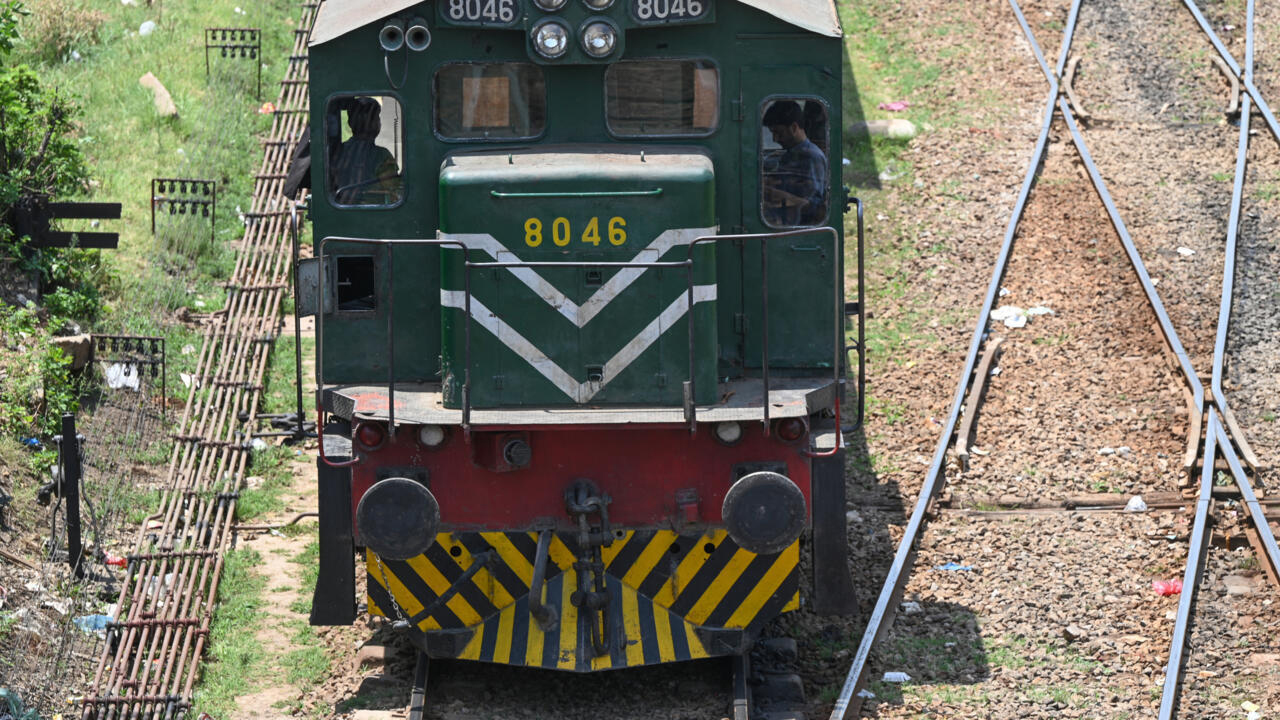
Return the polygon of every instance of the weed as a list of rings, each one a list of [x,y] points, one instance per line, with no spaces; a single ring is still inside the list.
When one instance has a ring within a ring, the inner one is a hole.
[[[251,550],[232,550],[226,557],[219,592],[219,603],[213,617],[210,636],[209,659],[205,664],[201,686],[195,696],[194,715],[206,712],[215,717],[227,717],[236,707],[236,697],[247,693],[258,675],[266,655],[256,636],[266,579],[253,572],[253,568],[262,563],[261,555]]]
[[[891,399],[887,400],[872,396],[867,396],[867,409],[870,414],[880,416],[889,425],[894,425],[903,420],[907,414],[907,408],[905,404],[899,401]]]
[[[296,340],[293,336],[280,336],[275,343],[269,361],[269,372],[266,392],[263,398],[262,413],[288,413],[297,411],[297,398],[295,390]],[[314,412],[314,394],[303,392],[303,409],[304,417],[311,417]],[[304,358],[314,354],[315,343],[314,338],[302,338],[302,353]]]
[[[290,561],[301,565],[301,577],[298,589],[300,593],[298,598],[291,603],[290,610],[298,615],[307,615],[311,609],[311,595],[315,588],[318,578],[319,557],[318,530],[314,525],[309,529],[313,538],[301,552]]]
[[[263,479],[261,486],[243,490],[236,507],[237,519],[242,522],[259,516],[265,513],[282,509],[284,505],[280,498],[280,494],[291,482],[291,471],[289,464],[293,456],[293,450],[286,446],[278,446],[255,451],[252,455],[250,472]]]
[[[106,18],[105,13],[91,8],[82,0],[31,0],[30,14],[22,25],[25,43],[40,61],[49,64],[70,61],[73,51],[85,50],[99,41],[99,31]]]

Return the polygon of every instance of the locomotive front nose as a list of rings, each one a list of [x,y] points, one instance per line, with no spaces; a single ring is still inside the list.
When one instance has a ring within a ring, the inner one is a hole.
[[[740,547],[755,554],[766,555],[781,552],[799,538],[806,524],[806,507],[804,495],[794,482],[785,476],[774,472],[763,471],[748,474],[731,486],[723,501],[722,516],[730,537]]]
[[[392,477],[377,482],[360,498],[356,514],[357,526],[364,545],[381,557],[395,561],[406,561],[426,552],[433,544],[440,525],[440,509],[436,498],[425,486],[408,478]]]

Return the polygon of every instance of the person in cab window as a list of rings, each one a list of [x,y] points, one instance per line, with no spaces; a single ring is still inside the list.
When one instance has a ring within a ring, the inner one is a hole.
[[[824,220],[827,189],[827,159],[822,150],[809,140],[804,128],[805,119],[804,112],[796,101],[783,100],[774,103],[765,113],[763,123],[783,150],[780,156],[766,160],[763,176],[763,207],[765,219],[773,226],[805,226],[814,225]]]
[[[381,107],[376,100],[367,97],[354,99],[348,111],[348,124],[352,137],[341,144],[334,166],[335,194],[338,203],[348,205],[390,205],[398,202],[401,185],[398,166],[391,152],[375,142],[381,130]]]

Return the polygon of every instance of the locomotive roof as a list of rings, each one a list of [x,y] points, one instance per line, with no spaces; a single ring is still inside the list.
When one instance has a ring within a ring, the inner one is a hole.
[[[417,5],[422,0],[326,0],[321,6],[313,27],[309,44],[313,46],[320,45],[387,16]],[[838,19],[834,0],[733,0],[767,13],[798,27],[814,33],[831,37],[840,37],[842,33]]]

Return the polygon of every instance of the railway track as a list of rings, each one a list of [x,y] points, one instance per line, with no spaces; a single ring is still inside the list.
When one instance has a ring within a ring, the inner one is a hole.
[[[1235,263],[1251,127],[1267,141],[1280,141],[1280,126],[1253,78],[1254,3],[1249,1],[1244,64],[1232,56],[1193,0],[1183,2],[1240,94],[1238,141],[1220,296],[1209,295],[1194,279],[1214,272],[1206,251],[1187,280],[1167,262],[1154,280],[1094,157],[1080,98],[1072,87],[1080,61],[1073,53],[1082,2],[1072,2],[1055,66],[1046,60],[1016,0],[1009,1],[1048,84],[1041,130],[988,287],[962,375],[920,493],[831,717],[857,716],[868,693],[871,666],[885,657],[912,658],[896,632],[892,649],[875,655],[901,608],[906,637],[918,644],[914,657],[927,675],[936,671],[929,658],[987,653],[984,663],[1004,659],[1006,689],[998,698],[934,696],[931,708],[958,702],[995,702],[1019,717],[1077,709],[1074,694],[1121,713],[1117,688],[1152,690],[1146,710],[1163,718],[1204,716],[1204,704],[1178,703],[1187,673],[1189,627],[1202,636],[1214,633],[1216,594],[1197,591],[1209,550],[1211,518],[1226,533],[1250,528],[1259,565],[1280,568],[1280,552],[1253,486],[1262,471],[1223,385],[1224,367],[1234,294]],[[949,484],[982,493],[1053,501],[1079,494],[1102,477],[1114,496],[1192,488],[1183,510],[1131,516],[1079,511],[1030,513],[985,506],[964,514],[942,511]],[[1052,448],[1034,440],[1042,411],[1056,402],[1083,416],[1079,434]],[[1160,571],[1182,578],[1183,590],[1176,600],[1134,594],[1158,562],[1173,556],[1181,559]],[[996,612],[1017,586],[1043,588],[1043,597],[1003,611],[1009,635],[989,637],[1001,628],[979,627],[975,615]],[[1051,361],[1064,361],[1058,343],[1081,352],[1066,364],[1078,381],[1055,398],[1039,380]],[[980,407],[984,426],[1028,433],[1027,451],[988,461],[984,454],[1017,447],[986,427],[976,431],[986,447],[969,452]],[[1057,264],[1074,269],[1068,292],[1034,283],[1036,271]],[[1032,304],[1053,297],[1042,312],[1009,314],[1009,303]],[[1084,191],[1097,196],[1102,212],[1074,210]],[[1056,686],[1030,687],[1038,662]],[[1179,302],[1171,314],[1157,288],[1159,280]],[[1026,457],[1047,458],[1053,467],[1014,466]],[[1198,683],[1222,676],[1221,668],[1194,673]],[[1194,351],[1189,353],[1176,330],[1189,327]],[[1018,331],[1019,322],[1044,332],[1033,340]],[[1128,436],[1143,440],[1137,451],[1120,443]],[[1141,408],[1143,416],[1125,418],[1120,411]],[[1075,326],[1055,314],[1069,307]],[[985,668],[959,679],[976,683]],[[1096,626],[1073,622],[1083,615],[1097,620]],[[1094,387],[1115,380],[1121,387]],[[1175,410],[1185,400],[1185,417]]]
[[[251,210],[245,213],[246,230],[229,284],[227,304],[206,326],[186,406],[177,424],[161,508],[141,525],[108,634],[90,693],[81,699],[81,718],[181,718],[189,711],[202,653],[206,648],[223,562],[232,540],[238,495],[250,456],[250,440],[262,395],[265,370],[289,285],[291,262],[290,203],[280,194],[294,146],[307,120],[307,36],[319,3],[303,3],[288,68],[275,103],[276,110],[255,183]]]

